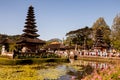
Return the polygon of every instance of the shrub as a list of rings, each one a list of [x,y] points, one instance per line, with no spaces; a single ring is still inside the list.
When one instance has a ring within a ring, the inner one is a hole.
[[[34,53],[25,53],[21,54],[23,53],[15,54],[14,57],[16,59],[21,59],[34,58],[60,58],[57,54],[46,52],[42,53],[36,53],[38,54]]]
[[[68,59],[64,58],[33,58],[19,59],[12,59],[4,58],[0,58],[0,64],[5,65],[19,65],[32,64],[39,64],[49,62],[54,62],[58,63],[63,62],[68,62]]]

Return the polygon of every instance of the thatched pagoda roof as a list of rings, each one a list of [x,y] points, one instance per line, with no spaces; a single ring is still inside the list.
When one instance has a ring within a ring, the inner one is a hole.
[[[45,44],[45,41],[42,40],[37,38],[32,39],[30,38],[24,38],[20,39],[17,43],[18,44],[24,43],[28,43],[39,44]]]

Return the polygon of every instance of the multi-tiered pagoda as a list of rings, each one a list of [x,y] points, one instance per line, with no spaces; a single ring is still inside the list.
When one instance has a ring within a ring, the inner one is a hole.
[[[38,29],[37,31],[36,27],[38,27],[34,24],[36,24],[35,20],[34,11],[34,7],[30,6],[28,10],[28,13],[26,19],[27,17],[25,24],[23,32],[24,32],[21,36],[20,40],[17,42],[20,46],[23,53],[24,52],[38,52],[39,48],[39,46],[45,43],[45,42],[41,40],[38,38],[36,38],[40,36],[41,35],[37,34]]]
[[[103,31],[101,29],[97,29],[96,32],[94,46],[93,44],[94,48],[93,46],[94,49],[102,51],[108,48],[108,47],[107,43],[104,42],[103,35]]]

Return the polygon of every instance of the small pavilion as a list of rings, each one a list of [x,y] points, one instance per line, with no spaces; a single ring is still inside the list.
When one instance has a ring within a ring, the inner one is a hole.
[[[12,46],[15,42],[12,40],[8,38],[3,39],[1,42],[0,40],[1,47],[2,45],[1,50],[1,55],[5,56],[11,56],[12,58],[13,46],[11,49],[11,44]],[[10,55],[9,54],[10,52]]]
[[[65,46],[59,42],[53,42],[48,45],[44,47],[46,48],[44,49],[49,50],[55,51],[58,50],[65,50]]]
[[[2,46],[3,48],[3,45],[7,53],[8,51],[9,53],[10,48],[10,45],[14,43],[14,41],[10,40],[12,39],[6,38],[5,39],[0,42],[0,43]]]

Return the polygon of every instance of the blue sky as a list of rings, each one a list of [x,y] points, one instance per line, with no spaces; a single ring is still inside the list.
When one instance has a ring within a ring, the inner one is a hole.
[[[65,38],[65,34],[70,31],[73,30],[74,30],[87,26],[91,27],[96,20],[100,17],[104,17],[105,20],[108,25],[111,26],[113,22],[114,17],[119,13],[120,13],[120,0],[0,0],[0,33],[3,34],[14,35],[23,33],[22,30],[24,29],[25,21],[27,14],[28,8],[31,4],[34,8],[35,13],[36,19],[35,17],[37,24],[38,34],[40,34],[40,39],[47,40],[54,38],[61,38],[59,39]]]

